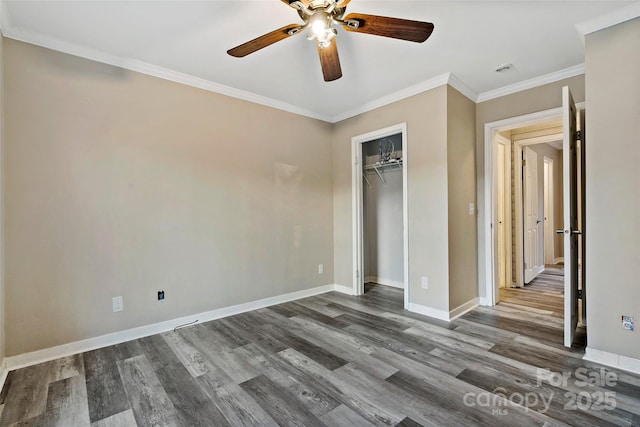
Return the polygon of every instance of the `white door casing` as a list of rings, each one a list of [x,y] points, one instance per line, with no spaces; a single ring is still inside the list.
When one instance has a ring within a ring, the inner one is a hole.
[[[493,190],[495,186],[496,172],[494,167],[495,151],[494,141],[497,133],[550,121],[560,120],[562,116],[562,106],[551,109],[489,122],[484,124],[484,173],[481,179],[482,183],[480,189],[483,196],[481,213],[478,217],[478,229],[483,231],[478,237],[478,263],[485,267],[479,271],[480,304],[486,306],[496,305],[497,286],[495,261],[496,253],[493,222],[496,196]],[[517,171],[522,158],[518,156],[518,145],[514,143],[514,155],[512,160]],[[517,211],[512,220],[517,228],[518,218]],[[513,183],[517,193],[520,180],[516,179]],[[516,238],[513,243],[517,246],[520,239]],[[584,108],[584,103],[579,103],[578,108]],[[516,285],[518,276],[513,277]],[[518,252],[516,252],[516,264],[518,261]],[[537,142],[552,142],[547,140]],[[519,206],[516,202],[516,211]]]
[[[406,122],[353,137],[351,141],[352,146],[352,230],[353,246],[352,250],[353,258],[353,295],[360,295],[364,294],[364,269],[363,188],[362,144],[374,140],[401,133],[402,137],[403,164],[402,169],[403,191],[403,223],[404,281],[404,308],[408,309],[410,298],[409,273],[408,226],[408,181],[407,177],[408,161],[408,149],[407,126]]]

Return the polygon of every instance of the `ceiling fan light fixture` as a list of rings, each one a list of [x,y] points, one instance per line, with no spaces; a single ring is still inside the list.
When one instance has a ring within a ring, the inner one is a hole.
[[[332,19],[331,15],[324,11],[318,11],[310,18],[308,23],[309,31],[307,39],[312,40],[316,40],[321,47],[329,44],[331,40],[338,32],[332,27]]]

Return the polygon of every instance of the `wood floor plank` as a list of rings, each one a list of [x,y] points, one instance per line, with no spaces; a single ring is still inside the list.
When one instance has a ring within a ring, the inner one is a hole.
[[[323,424],[329,427],[366,427],[371,426],[371,423],[362,417],[354,411],[345,405],[341,404],[341,405],[319,418]]]
[[[130,409],[125,411],[111,416],[91,423],[91,427],[137,427],[137,423],[132,410]]]
[[[210,365],[206,359],[194,346],[185,339],[188,333],[184,330],[189,328],[184,328],[179,331],[172,331],[161,334],[169,346],[186,369],[193,377],[197,377],[211,370]]]
[[[125,411],[131,408],[129,401],[126,396],[124,386],[117,365],[118,359],[114,347],[108,347],[84,353],[84,369],[86,373],[86,385],[89,413],[91,422],[97,421]]]
[[[323,426],[318,418],[285,389],[279,387],[264,376],[260,375],[241,384],[240,387],[253,397],[260,405],[278,424],[286,426]]]
[[[351,382],[343,376],[333,371],[330,371],[303,355],[292,349],[288,349],[278,353],[281,357],[297,368],[311,376],[317,384],[327,390],[331,391],[337,399],[374,425],[383,426],[395,425],[403,419],[404,415],[397,412],[397,410],[380,405],[370,399],[366,394],[362,393],[362,389]]]
[[[174,406],[157,377],[151,363],[145,354],[117,362],[118,369],[123,380],[124,388],[134,414],[138,426],[180,426],[178,415]],[[169,365],[161,364],[160,369]]]
[[[2,425],[10,425],[14,423],[36,417],[44,413],[46,409],[46,405],[49,381],[48,369],[51,363],[43,363],[31,367],[27,369],[11,372],[8,380],[9,388],[7,393],[12,397],[6,400],[2,415]]]
[[[328,369],[333,370],[348,363],[347,361],[326,350],[322,347],[314,344],[300,337],[288,332],[284,328],[273,325],[264,325],[261,329],[275,337],[279,341],[291,348],[293,348],[324,366]]]
[[[203,389],[232,426],[261,426],[276,427],[278,425],[264,409],[248,394],[238,385],[233,383],[229,383],[221,385],[209,381],[208,373],[196,379]]]
[[[185,366],[181,364],[168,364],[156,371],[156,375],[166,394],[173,404],[177,415],[178,424],[184,426],[208,426],[213,425],[222,427],[231,425],[228,421],[211,400],[204,390],[196,380],[189,372]]]
[[[262,374],[279,387],[287,390],[316,417],[320,417],[340,405],[340,402],[320,388],[316,387],[311,379],[303,372],[288,364],[281,358],[274,355],[261,353],[255,345],[249,344],[241,349],[246,351],[245,355],[251,362]]]

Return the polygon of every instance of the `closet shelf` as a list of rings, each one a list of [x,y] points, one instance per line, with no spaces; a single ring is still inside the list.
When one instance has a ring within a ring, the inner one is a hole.
[[[363,166],[363,176],[369,186],[371,186],[370,182],[369,182],[364,173],[364,171],[370,170],[374,170],[384,185],[386,186],[386,182],[381,173],[381,171],[395,167],[401,167],[403,163],[402,157],[398,159],[394,159],[384,162],[377,162],[373,164]]]
[[[380,170],[394,167],[398,167],[402,166],[403,162],[402,158],[398,159],[393,159],[389,161],[385,162],[377,162],[373,164],[365,165],[364,165],[363,169],[366,170]]]

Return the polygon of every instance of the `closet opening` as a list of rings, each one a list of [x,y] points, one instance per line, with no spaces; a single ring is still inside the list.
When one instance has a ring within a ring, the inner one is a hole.
[[[403,290],[405,309],[408,304],[408,291],[407,282],[408,272],[407,193],[406,189],[407,167],[406,161],[407,157],[406,124],[401,124],[353,138],[354,202],[354,295],[361,295],[378,286],[390,287]]]

